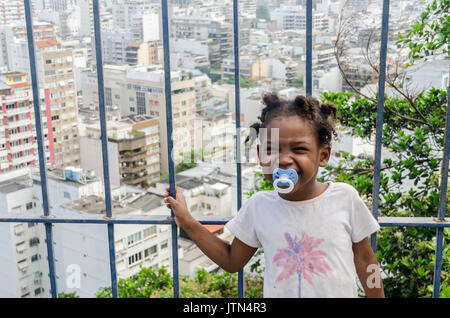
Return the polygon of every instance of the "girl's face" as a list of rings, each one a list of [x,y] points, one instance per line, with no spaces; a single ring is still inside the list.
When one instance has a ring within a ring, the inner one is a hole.
[[[267,126],[267,138],[261,139],[261,145],[257,147],[258,154],[263,170],[264,176],[273,183],[272,173],[276,168],[287,169],[293,169],[297,172],[299,179],[293,190],[285,196],[296,197],[296,193],[306,190],[309,192],[313,191],[319,166],[325,167],[329,159],[331,150],[330,145],[325,145],[319,148],[317,136],[311,124],[302,118],[296,115],[290,116],[281,116],[271,119]],[[278,129],[278,142],[276,134],[271,135],[271,129]],[[264,151],[268,155],[264,158]]]

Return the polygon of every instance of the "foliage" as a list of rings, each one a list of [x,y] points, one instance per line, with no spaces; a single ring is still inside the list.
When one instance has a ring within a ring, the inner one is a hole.
[[[414,23],[411,30],[404,37],[402,34],[398,34],[399,39],[396,44],[403,44],[408,46],[410,50],[408,56],[411,64],[418,60],[435,54],[440,52],[441,48],[443,53],[449,55],[450,51],[450,0],[434,0],[429,3],[425,10]]]
[[[240,88],[249,88],[254,86],[252,82],[248,80],[241,75],[240,77],[239,84]],[[233,75],[230,79],[225,82],[223,80],[219,80],[218,83],[221,84],[226,83],[232,85],[236,84],[235,83],[235,78]]]
[[[196,66],[195,68],[197,69],[204,74],[205,74],[209,77],[210,77],[211,69],[207,66]]]
[[[303,88],[303,77],[299,76],[300,77],[296,77],[292,82],[292,86],[296,88]]]
[[[419,94],[413,103],[402,98],[385,97],[385,106],[382,144],[389,154],[382,161],[380,176],[380,187],[379,216],[399,216],[436,217],[439,204],[439,178],[444,136],[447,92],[433,88],[426,92]],[[386,276],[383,280],[387,297],[431,297],[429,285],[433,284],[434,261],[434,243],[436,230],[427,228],[383,228],[377,237],[377,257]],[[349,131],[351,135],[367,139],[373,137],[376,127],[376,114],[377,100],[369,100],[350,93],[324,93],[322,101],[335,104],[338,108],[338,122]],[[343,153],[343,159],[336,168],[327,167],[327,172],[323,180],[330,179],[347,183],[355,187],[369,206],[371,207],[374,170],[374,159],[359,159],[347,153]],[[442,296],[448,295],[448,283],[450,279],[450,264],[444,260],[442,270]],[[447,230],[445,239],[447,258],[449,237]]]
[[[67,293],[61,292],[63,293],[58,293],[58,298],[81,298],[75,293],[77,292]]]
[[[180,279],[180,297],[185,298],[235,298],[238,294],[237,274],[232,274],[225,272],[222,274],[212,274],[203,269],[199,269],[194,277],[184,277]],[[173,298],[172,277],[164,267],[155,272],[152,268],[141,268],[140,272],[135,275],[135,277],[124,279],[119,279],[118,288],[118,292],[119,298]],[[262,278],[247,277],[244,279],[245,285],[245,297],[249,298],[262,297]],[[106,287],[99,290],[96,295],[97,298],[111,298],[111,287]]]
[[[172,284],[172,277],[164,267],[160,268],[157,273],[151,268],[142,268],[134,277],[124,279],[120,278],[118,281],[118,298],[149,298],[154,291],[158,289],[164,289],[171,288]],[[97,298],[112,298],[112,292],[111,287],[105,287],[100,289],[99,289],[96,295]]]

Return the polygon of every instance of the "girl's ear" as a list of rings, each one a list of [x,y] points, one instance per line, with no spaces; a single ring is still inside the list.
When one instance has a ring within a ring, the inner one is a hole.
[[[331,155],[331,149],[330,145],[326,145],[320,148],[319,159],[319,166],[322,167],[326,167]]]

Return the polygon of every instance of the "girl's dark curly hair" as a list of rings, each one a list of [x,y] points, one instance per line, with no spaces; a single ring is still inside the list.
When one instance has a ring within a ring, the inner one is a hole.
[[[250,140],[251,145],[259,134],[259,128],[265,128],[273,117],[284,116],[297,115],[311,123],[316,133],[318,144],[320,147],[324,145],[331,145],[333,135],[336,137],[335,125],[333,121],[337,118],[337,109],[335,105],[321,103],[315,98],[309,95],[305,96],[299,95],[292,100],[288,100],[281,98],[275,93],[266,93],[262,99],[265,106],[262,110],[261,116],[257,118],[261,121],[253,123],[250,127],[256,129],[256,136],[251,134],[245,140],[246,144]]]

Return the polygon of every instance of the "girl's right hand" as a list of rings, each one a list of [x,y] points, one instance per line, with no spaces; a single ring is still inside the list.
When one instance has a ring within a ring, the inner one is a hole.
[[[175,186],[175,195],[176,199],[175,199],[169,195],[169,191],[170,187],[167,187],[163,197],[165,197],[164,201],[166,204],[167,208],[171,208],[174,213],[175,217],[175,221],[178,226],[181,227],[188,221],[193,218],[188,210],[186,202],[181,190],[178,186]]]

